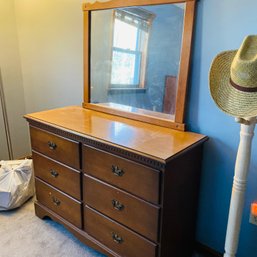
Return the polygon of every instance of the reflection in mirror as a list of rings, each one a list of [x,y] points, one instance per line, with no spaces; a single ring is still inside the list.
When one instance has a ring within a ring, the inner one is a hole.
[[[162,5],[144,6],[92,11],[91,14],[91,51],[90,62],[91,66],[90,81],[91,86],[90,99],[90,103],[97,103],[122,109],[122,105],[126,105],[128,110],[138,108],[145,110],[170,114],[170,118],[174,114],[177,88],[177,78],[179,69],[184,17],[184,4],[166,4]]]

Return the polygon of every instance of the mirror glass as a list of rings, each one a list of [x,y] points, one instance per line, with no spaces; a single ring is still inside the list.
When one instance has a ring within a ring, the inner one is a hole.
[[[180,4],[169,4],[146,6],[139,6],[114,9],[91,11],[90,59],[90,102],[93,103],[133,112],[151,111],[151,115],[157,115],[163,112],[169,120],[174,118],[175,107],[177,88],[177,78],[179,72],[184,16],[185,3]]]

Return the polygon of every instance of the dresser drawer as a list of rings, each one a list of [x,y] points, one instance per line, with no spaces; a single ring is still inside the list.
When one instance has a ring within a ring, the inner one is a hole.
[[[61,190],[75,198],[81,201],[81,189],[80,176],[80,172],[67,166],[63,165],[44,156],[34,151],[33,152],[33,160],[35,176],[36,176],[57,188]]]
[[[120,188],[144,199],[150,202],[158,204],[159,202],[160,171],[158,171],[139,164],[108,153],[88,146],[83,146],[83,171],[88,174],[100,179]]]
[[[79,228],[82,228],[81,206],[81,202],[78,201],[63,193],[49,185],[39,179],[36,178],[35,183],[37,200],[42,204],[53,211],[61,216],[65,219],[73,224]]]
[[[125,192],[101,182],[100,181],[85,175],[84,178],[83,188],[84,196],[84,202],[95,209],[128,227],[146,237],[154,241],[158,241],[158,231],[159,211],[159,207],[156,206],[131,195]]]
[[[34,127],[30,127],[31,142],[32,148],[32,149],[44,154],[52,158],[68,165],[77,169],[80,169],[79,154],[79,143],[75,141],[67,139],[47,132],[36,128]]]
[[[85,215],[84,220],[85,228],[86,232],[95,238],[110,249],[114,251],[118,254],[123,257],[140,257],[144,256],[151,257],[155,257],[157,250],[157,245],[147,240],[134,232],[115,222],[87,206],[86,205],[84,215]]]

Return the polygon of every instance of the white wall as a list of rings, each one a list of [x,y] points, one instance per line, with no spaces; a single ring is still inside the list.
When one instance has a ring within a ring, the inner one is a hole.
[[[83,23],[82,0],[15,0],[15,5],[18,33],[25,98],[26,108],[26,112],[31,112],[69,105],[81,105],[83,93]]]
[[[28,127],[26,121],[21,117],[27,113],[69,105],[81,105],[83,93],[83,23],[82,0],[0,0],[0,62],[7,105],[7,110],[11,133],[11,139],[13,144],[14,158],[17,158],[29,154],[30,150],[29,143]],[[7,159],[6,146],[6,141],[2,117],[0,112],[0,159]]]
[[[29,146],[27,125],[22,116],[25,114],[24,91],[23,91],[21,70],[19,49],[18,44],[16,23],[13,0],[0,0],[0,65],[5,96],[6,97],[7,111],[14,156],[15,158],[23,156],[29,153]],[[2,117],[2,110],[0,109],[0,148],[0,159],[6,159],[8,155],[6,151],[6,140],[4,130],[4,125]]]

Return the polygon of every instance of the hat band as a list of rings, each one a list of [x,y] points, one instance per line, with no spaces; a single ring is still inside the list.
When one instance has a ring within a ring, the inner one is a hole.
[[[250,87],[252,88],[247,87],[243,87],[233,82],[231,78],[230,77],[230,82],[231,86],[232,86],[236,89],[243,92],[257,92],[257,87]]]

